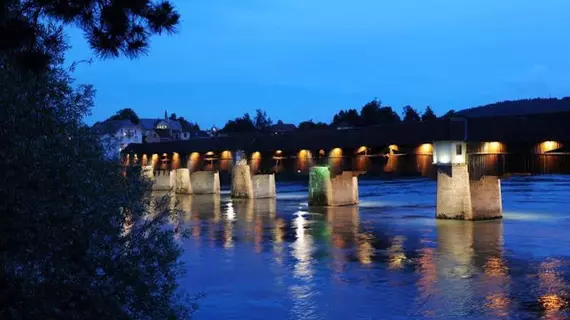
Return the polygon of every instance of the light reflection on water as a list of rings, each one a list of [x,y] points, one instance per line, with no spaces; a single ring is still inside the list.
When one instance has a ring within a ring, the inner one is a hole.
[[[182,226],[188,229],[190,238],[181,240],[189,273],[180,285],[191,292],[202,292],[207,295],[201,300],[196,319],[266,319],[398,319],[415,318],[438,319],[568,319],[569,276],[570,210],[570,177],[524,177],[503,181],[503,199],[506,220],[478,222],[443,221],[434,219],[435,182],[426,180],[406,180],[395,182],[367,181],[360,186],[363,206],[332,208],[307,208],[306,203],[306,186],[287,184],[295,190],[278,199],[231,200],[227,193],[221,196],[175,196],[179,206],[184,212]],[[549,203],[544,203],[543,192],[548,192]]]

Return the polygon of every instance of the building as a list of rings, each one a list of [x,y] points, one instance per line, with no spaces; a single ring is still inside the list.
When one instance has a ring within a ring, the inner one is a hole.
[[[150,143],[170,141],[177,140],[189,140],[191,136],[190,132],[183,130],[182,126],[179,121],[168,119],[154,119],[144,118],[140,120],[140,125],[143,131],[144,141],[146,143]]]
[[[129,120],[111,120],[101,123],[94,124],[94,130],[100,137],[101,142],[105,152],[105,156],[109,159],[118,159],[121,151],[131,143],[142,143],[143,139],[143,131],[141,127],[133,123]]]

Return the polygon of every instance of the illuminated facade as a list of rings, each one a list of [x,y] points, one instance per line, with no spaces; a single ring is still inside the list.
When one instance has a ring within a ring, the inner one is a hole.
[[[143,139],[143,131],[141,127],[132,123],[130,120],[112,120],[111,121],[107,121],[95,125],[94,130],[98,133],[102,147],[103,146],[106,158],[111,159],[119,159],[121,151],[127,146],[132,143],[142,143]]]

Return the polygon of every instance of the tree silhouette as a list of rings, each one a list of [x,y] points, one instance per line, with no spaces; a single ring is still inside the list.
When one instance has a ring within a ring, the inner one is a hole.
[[[267,131],[272,124],[272,121],[268,116],[265,111],[264,111],[260,109],[256,109],[256,114],[254,120],[255,129],[260,132]]]
[[[337,126],[342,124],[345,125],[356,126],[360,125],[361,121],[360,115],[359,115],[357,110],[355,109],[349,109],[347,110],[342,110],[333,117],[333,120],[332,124]]]
[[[179,15],[169,1],[133,0],[4,0],[0,6],[2,21],[0,25],[0,51],[9,52],[11,57],[19,66],[30,70],[39,71],[45,70],[50,64],[61,62],[57,53],[67,49],[63,35],[63,25],[70,25],[81,28],[91,48],[102,58],[117,57],[121,55],[131,58],[137,57],[147,52],[150,38],[153,34],[173,33],[179,21]]]
[[[228,133],[249,132],[254,132],[256,129],[255,125],[248,112],[243,115],[245,116],[235,118],[234,120],[229,120],[225,125],[221,131]]]
[[[0,188],[0,217],[2,249],[0,287],[1,318],[31,319],[187,319],[191,306],[179,293],[177,279],[185,270],[180,263],[181,248],[174,239],[177,228],[164,227],[168,218],[178,220],[179,214],[171,210],[170,200],[158,201],[151,195],[151,184],[138,167],[123,167],[117,160],[108,160],[103,140],[83,124],[83,120],[93,106],[94,90],[92,86],[76,84],[64,61],[66,48],[62,25],[73,25],[82,29],[96,52],[120,52],[132,57],[143,48],[149,36],[174,26],[178,19],[168,2],[155,3],[146,0],[2,0],[0,6],[0,116],[4,135],[0,133],[0,175],[4,181]],[[117,117],[133,117],[134,111],[118,112]]]
[[[437,117],[433,111],[430,106],[427,106],[425,111],[424,112],[421,117],[421,121],[429,121],[436,120],[437,118]]]
[[[403,121],[406,122],[418,122],[421,120],[420,116],[417,111],[410,106],[408,105],[403,108],[403,113],[404,117]]]
[[[377,124],[381,122],[380,115],[381,117],[380,110],[381,103],[378,99],[374,99],[363,106],[360,112],[361,122],[362,126],[368,126]]]
[[[301,122],[298,127],[298,130],[304,131],[308,130],[321,129],[326,129],[329,127],[326,123],[322,122],[317,122],[316,124],[312,119],[310,120]]]
[[[135,124],[139,124],[140,120],[138,116],[134,110],[130,108],[126,108],[120,110],[114,115],[107,119],[108,120],[130,120],[131,122]]]

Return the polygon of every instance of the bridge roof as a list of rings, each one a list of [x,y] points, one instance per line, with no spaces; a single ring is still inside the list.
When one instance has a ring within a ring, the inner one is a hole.
[[[183,153],[234,150],[240,149],[250,152],[261,151],[259,152],[280,150],[287,151],[296,151],[302,149],[316,150],[321,149],[329,150],[333,148],[357,148],[361,146],[373,147],[386,146],[390,144],[420,144],[440,140],[462,140],[464,135],[464,126],[463,121],[437,120],[429,122],[406,123],[341,130],[331,129],[304,131],[280,134],[243,134],[224,137],[215,137],[157,143],[137,144],[131,144],[123,151],[127,153],[170,153],[174,152]]]

